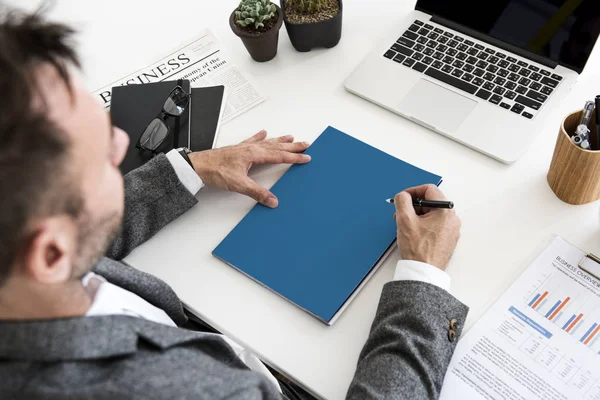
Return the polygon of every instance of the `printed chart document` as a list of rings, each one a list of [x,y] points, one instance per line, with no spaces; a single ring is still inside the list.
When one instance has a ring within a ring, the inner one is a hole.
[[[185,79],[190,80],[192,88],[224,85],[226,93],[226,102],[221,123],[225,123],[254,107],[266,99],[259,88],[239,69],[232,62],[225,50],[221,48],[218,40],[210,30],[204,30],[197,39],[183,47],[174,51],[160,60],[131,74],[121,78],[93,92],[107,110],[110,106],[112,87],[124,85],[160,82],[170,80]]]
[[[559,237],[555,237],[550,244],[536,259],[521,276],[460,341],[447,373],[440,398],[444,400],[456,399],[549,400],[581,399],[586,400],[600,400],[600,281],[577,267],[586,254]]]

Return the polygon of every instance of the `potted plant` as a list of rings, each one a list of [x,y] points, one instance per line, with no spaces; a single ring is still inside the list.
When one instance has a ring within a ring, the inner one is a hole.
[[[277,53],[279,31],[283,22],[283,14],[280,8],[269,0],[242,0],[239,5],[232,13],[230,17],[230,26],[233,31],[241,40],[253,59],[259,62],[264,62],[273,59]]]
[[[343,5],[342,0],[281,0],[281,7],[283,11],[285,26],[293,46],[297,51],[305,52],[317,47],[331,48],[337,45],[340,41],[342,30],[342,19]]]

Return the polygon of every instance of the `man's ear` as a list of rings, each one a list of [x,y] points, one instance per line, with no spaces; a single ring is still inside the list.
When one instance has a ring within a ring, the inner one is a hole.
[[[30,278],[40,283],[53,284],[67,281],[71,277],[77,249],[76,250],[77,236],[76,225],[72,218],[65,216],[58,216],[43,220],[37,227],[27,246],[23,255],[22,272]]]

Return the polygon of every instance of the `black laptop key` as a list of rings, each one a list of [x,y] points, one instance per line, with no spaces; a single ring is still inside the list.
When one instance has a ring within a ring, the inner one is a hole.
[[[523,68],[519,71],[519,75],[523,76],[524,77],[528,77],[531,73],[531,71],[527,69]]]
[[[554,74],[553,75],[552,73],[551,78],[555,80],[560,81],[563,79],[561,76]]]
[[[408,67],[411,67],[415,62],[415,60],[407,58],[407,59],[401,64]]]
[[[513,100],[517,95],[516,93],[512,91],[509,91],[505,93],[504,96],[509,99]]]
[[[416,70],[419,72],[423,72],[427,69],[427,65],[426,65],[423,63],[418,62],[412,67],[415,71]]]
[[[539,72],[540,68],[537,67],[533,65],[529,65],[528,69],[529,69],[534,72]]]
[[[521,114],[521,113],[524,109],[524,108],[521,104],[515,103],[511,109],[511,111],[517,113],[517,114]]]
[[[473,46],[474,44],[475,43],[469,40],[465,40],[465,41],[464,43],[469,46]]]
[[[429,29],[431,30],[435,28],[433,26],[429,24],[425,24],[425,28]]]
[[[497,66],[493,65],[489,65],[486,70],[489,72],[494,73],[496,73],[497,72],[499,68]]]
[[[449,38],[453,38],[454,36],[454,35],[448,32],[444,32],[444,36],[448,37]]]
[[[458,52],[460,53],[456,54],[456,58],[460,60],[464,60],[467,59],[468,55],[467,54],[463,52]]]
[[[462,76],[462,79],[467,82],[471,82],[473,80],[474,76],[468,73],[464,73]]]
[[[420,52],[422,52],[425,48],[426,47],[421,44],[418,44],[413,47],[414,52],[415,51]]]
[[[478,77],[482,77],[485,73],[486,72],[482,69],[478,68],[473,71],[473,74]]]
[[[457,46],[458,44],[459,43],[455,40],[454,39],[450,40],[447,44],[449,47],[453,48]]]
[[[466,52],[470,55],[474,55],[473,56],[478,54],[479,52],[479,50],[478,50],[473,47],[469,48]]]
[[[459,42],[463,42],[464,40],[463,38],[459,36],[455,36],[455,37],[454,39]]]
[[[412,58],[415,60],[420,61],[424,56],[424,55],[420,53],[417,53],[413,54]]]
[[[508,70],[514,72],[518,72],[520,68],[520,67],[515,64],[511,64],[510,66],[509,64]]]
[[[451,75],[457,78],[460,78],[463,74],[464,72],[461,70],[457,68],[456,68],[452,71]]]
[[[429,65],[434,61],[432,57],[427,56],[422,59],[422,63],[427,64],[425,65]]]
[[[435,58],[437,60],[442,60],[442,59],[444,56],[444,54],[440,52],[437,52],[437,51],[433,54],[433,58]]]
[[[538,91],[542,88],[542,86],[541,84],[537,82],[533,82],[529,87],[533,90]]]
[[[432,56],[433,55],[435,51],[434,50],[430,48],[427,48],[423,50],[423,53],[428,56]]]
[[[514,73],[510,73],[507,78],[512,81],[516,81],[515,82],[519,80],[520,76]]]
[[[520,95],[518,95],[515,100],[516,102],[524,105],[535,110],[539,110],[541,106],[541,103],[535,101],[527,97]]]
[[[472,56],[469,56],[466,60],[467,63],[474,65],[478,62],[478,59]]]
[[[495,85],[493,83],[489,82],[485,82],[483,86],[484,89],[491,91],[494,89]]]
[[[526,94],[527,92],[527,88],[524,86],[519,85],[516,89],[515,91],[520,94]]]
[[[419,20],[415,20],[414,23],[414,24],[419,26],[423,26],[424,23],[423,22]]]
[[[545,102],[546,101],[548,97],[545,95],[533,90],[529,90],[526,96],[541,103]]]
[[[438,38],[439,36],[440,35],[434,32],[432,32],[428,35],[427,36],[428,38],[434,40]]]
[[[481,44],[476,44],[474,47],[479,50],[484,50],[484,46],[480,45]]]
[[[505,59],[507,56],[505,54],[498,52],[497,51],[496,56],[501,59]]]
[[[540,73],[541,74],[545,76],[549,76],[547,77],[551,76],[551,73],[545,70],[541,70],[539,71]]]
[[[521,115],[526,118],[531,119],[532,119],[533,115],[529,113],[524,111]]]
[[[491,64],[496,64],[499,60],[499,58],[495,56],[490,56],[492,57],[489,57],[487,61]]]
[[[457,55],[458,53],[458,51],[454,49],[451,48],[447,50],[446,53],[447,54],[453,57]]]
[[[496,94],[494,96],[493,94],[489,100],[492,103],[497,105],[501,103],[502,98],[503,97]]]
[[[487,72],[489,73],[487,73],[482,77],[486,80],[489,81],[493,81],[495,79],[495,75],[491,73]]]
[[[535,72],[531,74],[530,79],[536,82],[537,82],[544,77],[540,74]]]
[[[437,50],[441,52],[447,52],[445,51],[449,48],[448,47],[442,44],[441,44],[437,46],[436,50]]]
[[[393,59],[396,54],[396,52],[391,50],[389,50],[384,54],[384,58],[385,57],[389,59]]]
[[[415,42],[405,37],[402,37],[398,39],[397,42],[398,43],[405,46],[409,48],[412,48],[415,44]]]
[[[556,88],[558,84],[559,83],[555,80],[545,77],[541,80],[541,83],[548,86],[552,88]]]
[[[425,44],[429,41],[426,37],[422,36],[420,36],[417,38],[417,42],[421,44]]]
[[[502,102],[501,104],[500,102],[500,107],[504,108],[505,109],[510,109],[510,105],[508,103]]]
[[[482,60],[478,61],[475,65],[479,68],[484,69],[488,66],[488,63]]]
[[[412,40],[416,40],[419,36],[419,35],[409,30],[409,31],[404,32],[403,36]]]
[[[436,40],[440,43],[445,45],[449,40],[448,38],[444,36],[441,36]]]
[[[430,40],[430,41],[426,43],[426,46],[433,49],[433,48],[437,47],[438,43],[434,40]]]
[[[489,58],[489,54],[484,52],[480,52],[477,56],[477,58],[481,59],[482,60],[487,60]]]
[[[516,63],[517,61],[517,59],[513,57],[509,57],[511,56],[507,57],[507,61],[511,62],[512,63]]]
[[[508,81],[505,85],[506,88],[510,90],[514,90],[517,86],[518,85],[514,82],[510,81]]]
[[[476,96],[485,100],[489,99],[492,94],[490,91],[483,89],[479,89],[476,94]]]
[[[504,85],[506,83],[506,79],[499,76],[495,78],[493,82],[498,85]]]
[[[522,67],[526,68],[530,65],[526,63],[527,62],[522,61],[518,61],[517,64]]]
[[[453,69],[453,67],[449,65],[444,65],[444,67],[442,67],[442,71],[448,73],[450,73]]]
[[[445,65],[440,61],[434,61],[432,64],[433,67],[439,69],[440,69]]]
[[[501,69],[497,71],[497,74],[502,77],[505,78],[509,75],[509,74],[508,70],[504,69]]]
[[[444,31],[442,29],[438,28],[434,28],[434,31],[439,34],[442,34]]]
[[[553,89],[546,86],[544,86],[543,88],[542,86],[541,92],[546,95],[550,95],[553,91]]]
[[[445,56],[442,61],[447,64],[451,64],[454,60],[454,58],[450,56]]]
[[[500,86],[498,86],[494,88],[493,92],[496,94],[501,96],[502,95],[505,93],[506,89]]]
[[[519,80],[519,84],[525,86],[529,86],[529,85],[531,82],[531,80],[527,78],[522,78]]]
[[[465,65],[461,68],[465,71],[470,73],[471,72],[476,68],[472,65],[468,64],[463,64]]]
[[[425,74],[441,81],[452,86],[467,92],[473,94],[477,91],[477,87],[469,83],[442,72],[438,70],[432,68],[428,68],[425,72]]]
[[[414,52],[414,51],[410,49],[400,45],[397,43],[392,46],[392,50],[393,50],[399,53],[403,54],[407,56],[411,56]]]
[[[505,60],[500,60],[502,61],[498,62],[498,66],[502,68],[507,68],[510,64],[509,62]]]
[[[402,63],[405,59],[407,57],[401,54],[397,54],[393,59],[395,61],[399,63]]]
[[[469,48],[468,46],[464,44],[461,44],[456,48],[460,51],[464,52],[468,50]]]
[[[418,32],[419,28],[419,25],[415,24],[412,24],[408,29],[413,32]]]
[[[428,29],[422,28],[417,32],[421,35],[426,36],[431,32]]]
[[[475,77],[472,82],[475,85],[480,86],[484,83],[486,82],[481,78],[477,77]]]
[[[462,68],[465,64],[464,62],[459,60],[455,60],[452,64],[453,67],[458,68]]]

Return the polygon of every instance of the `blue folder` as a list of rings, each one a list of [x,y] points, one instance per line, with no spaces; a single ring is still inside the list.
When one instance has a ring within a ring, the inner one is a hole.
[[[438,185],[441,181],[441,177],[411,165],[329,126],[306,151],[313,159],[308,164],[291,166],[270,190],[279,198],[279,205],[275,210],[257,204],[213,251],[214,255],[264,286],[300,307],[328,325],[333,323],[349,300],[394,243],[396,238],[396,225],[393,219],[395,207],[385,201],[404,189],[428,183]]]

